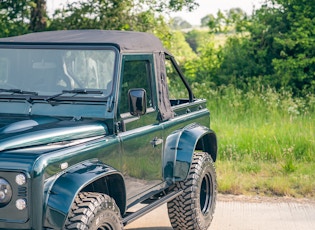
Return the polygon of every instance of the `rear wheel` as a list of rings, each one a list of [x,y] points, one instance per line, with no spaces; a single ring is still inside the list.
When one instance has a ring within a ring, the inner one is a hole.
[[[113,199],[107,195],[98,193],[83,192],[79,193],[74,202],[65,225],[65,229],[78,230],[122,230],[123,228],[119,209]]]
[[[207,230],[212,221],[216,202],[216,191],[217,189],[215,169],[213,161],[209,154],[201,152],[195,152],[189,174],[186,180],[181,182],[177,182],[174,190],[183,190],[182,194],[171,201],[167,204],[169,217],[173,228],[177,230],[187,229],[202,230]]]

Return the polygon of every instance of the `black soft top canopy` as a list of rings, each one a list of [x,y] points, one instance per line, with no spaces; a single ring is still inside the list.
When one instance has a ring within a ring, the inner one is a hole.
[[[18,43],[37,44],[41,43],[58,44],[64,43],[63,44],[108,44],[114,45],[122,52],[164,52],[169,53],[163,46],[160,40],[152,34],[148,33],[141,32],[127,31],[103,30],[65,30],[61,31],[53,31],[33,33],[19,36],[4,38],[0,38],[0,45],[4,43]]]

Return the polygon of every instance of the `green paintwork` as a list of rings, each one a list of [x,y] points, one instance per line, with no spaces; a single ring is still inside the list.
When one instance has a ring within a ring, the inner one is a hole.
[[[194,151],[197,149],[197,142],[203,138],[203,136],[214,134],[215,133],[208,128],[194,123],[176,131],[169,135],[166,141],[165,147],[164,158],[164,176],[165,180],[175,180],[172,182],[185,180],[189,172],[190,167]],[[204,148],[199,150],[210,153],[208,149]]]
[[[54,183],[52,187],[49,191],[50,195],[48,198],[45,216],[46,216],[45,221],[46,221],[45,226],[59,228],[61,229],[66,218],[72,203],[76,196],[79,191],[92,182],[101,178],[107,176],[114,174],[118,175],[121,180],[123,181],[122,175],[112,168],[104,165],[100,162],[94,161],[86,161],[88,162],[83,162],[68,170],[66,174],[61,175]]]
[[[81,99],[79,94],[51,98],[40,95],[0,91],[0,177],[8,180],[14,190],[14,195],[10,203],[0,209],[0,229],[62,229],[74,199],[80,191],[90,191],[106,193],[114,198],[123,217],[127,209],[152,196],[167,190],[174,182],[186,179],[195,150],[208,152],[216,161],[217,146],[215,133],[210,129],[209,112],[206,108],[206,100],[193,98],[193,94],[186,82],[184,88],[187,87],[189,98],[169,101],[166,92],[159,88],[161,70],[157,66],[162,67],[159,53],[154,50],[145,51],[141,46],[141,52],[132,52],[122,47],[118,52],[118,45],[106,44],[106,49],[111,49],[117,52],[115,67],[113,86],[109,95],[105,96],[84,94]],[[146,113],[140,116],[132,116],[128,111],[128,100],[127,91],[139,87],[146,97],[147,103],[143,109]],[[160,117],[162,95],[171,105],[164,105],[175,115],[165,119]],[[27,200],[27,208],[19,212],[15,206],[15,200],[20,198]],[[16,185],[15,176],[20,173],[27,175],[26,185]],[[76,44],[75,49],[102,49],[101,45]],[[58,44],[42,45],[45,49],[53,47],[60,49],[66,48]],[[0,85],[5,81],[0,73]],[[133,85],[124,79],[134,80]],[[17,47],[24,46],[20,43]]]
[[[63,122],[56,122],[45,124],[39,124],[33,120],[23,120],[31,124],[31,126],[26,127],[8,132],[2,133],[2,137],[0,141],[0,151],[21,148],[38,145],[44,145],[50,143],[69,141],[83,138],[106,135],[108,133],[107,128],[104,124],[93,122],[95,123]],[[11,126],[17,123],[15,123],[8,125]]]

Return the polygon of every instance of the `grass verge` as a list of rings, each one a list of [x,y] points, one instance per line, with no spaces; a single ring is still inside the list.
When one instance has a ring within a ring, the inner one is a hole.
[[[278,91],[270,88],[257,85],[246,90],[240,90],[232,86],[225,86],[213,90],[203,84],[196,84],[195,93],[207,98],[209,102],[208,106],[211,112],[211,128],[216,131],[219,142],[219,155],[216,163],[219,188],[219,192],[233,194],[251,194],[302,197],[315,198],[315,94],[307,94],[303,97],[293,97],[289,91],[282,90]]]
[[[240,195],[255,195],[278,196],[283,196],[315,198],[314,194],[315,184],[315,163],[294,163],[294,171],[288,172],[284,167],[285,162],[271,163],[247,161],[222,161],[218,160],[216,164],[218,180],[218,189],[220,193]]]

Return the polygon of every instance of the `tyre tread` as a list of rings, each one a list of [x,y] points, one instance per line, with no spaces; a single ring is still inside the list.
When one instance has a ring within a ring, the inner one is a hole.
[[[100,210],[100,206],[103,205],[104,207],[112,209],[115,213],[115,214],[120,216],[119,210],[116,206],[115,201],[109,196],[105,194],[96,193],[92,192],[80,192],[75,199],[72,205],[71,210],[65,224],[65,229],[72,230],[85,230],[90,229],[91,220],[97,215]]]
[[[183,190],[183,194],[171,201],[167,203],[169,219],[172,225],[173,229],[177,230],[188,229],[204,230],[209,226],[204,227],[199,223],[199,219],[196,210],[197,208],[193,201],[191,200],[196,198],[196,192],[198,188],[197,181],[200,171],[202,170],[203,164],[208,161],[212,164],[213,169],[215,170],[213,162],[211,158],[207,153],[201,152],[195,152],[189,173],[186,180],[181,182],[177,182],[174,190]],[[213,196],[217,197],[216,196],[216,180],[215,183],[215,187]],[[215,207],[215,201],[213,204],[212,211]]]

